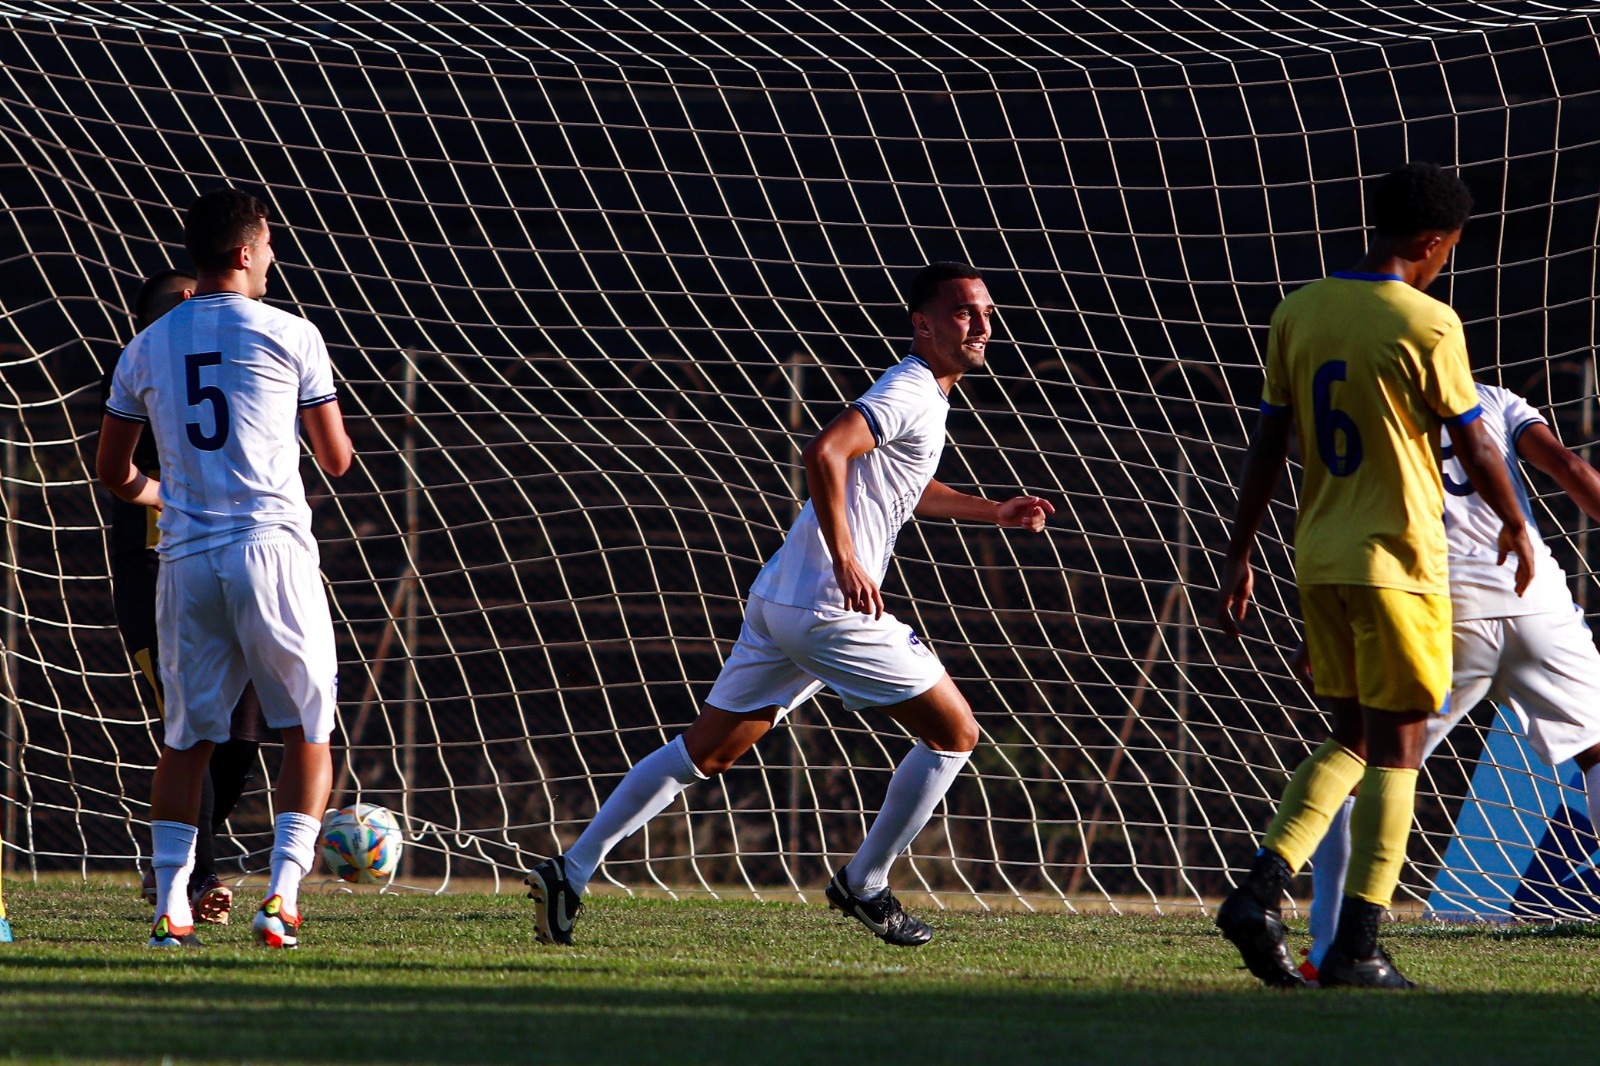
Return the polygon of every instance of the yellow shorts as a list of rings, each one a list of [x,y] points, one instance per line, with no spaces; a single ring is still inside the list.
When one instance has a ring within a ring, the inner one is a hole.
[[[1448,596],[1415,593],[1389,588],[1352,585],[1301,585],[1300,597],[1316,694],[1334,698],[1357,698],[1362,706],[1394,711],[1440,711],[1450,687],[1452,667],[1452,606]]]

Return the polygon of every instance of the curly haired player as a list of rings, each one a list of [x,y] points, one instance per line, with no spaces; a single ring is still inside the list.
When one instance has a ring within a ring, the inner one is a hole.
[[[1271,986],[1303,987],[1306,982],[1286,950],[1280,912],[1282,894],[1322,838],[1336,809],[1359,783],[1351,818],[1351,861],[1334,942],[1323,962],[1321,984],[1412,988],[1377,943],[1378,924],[1397,883],[1412,820],[1415,787],[1428,720],[1441,711],[1450,682],[1451,630],[1439,424],[1449,425],[1462,469],[1500,522],[1497,564],[1516,554],[1515,592],[1520,595],[1533,577],[1534,555],[1508,473],[1480,419],[1482,411],[1470,372],[1461,320],[1449,306],[1424,295],[1447,261],[1471,210],[1471,195],[1457,176],[1430,164],[1409,164],[1379,180],[1372,199],[1374,230],[1366,255],[1355,268],[1310,284],[1285,297],[1272,318],[1260,415],[1246,458],[1216,612],[1219,627],[1236,636],[1251,599],[1253,542],[1286,461],[1291,430],[1298,432],[1305,457],[1295,537],[1295,565],[1316,691],[1334,720],[1330,738],[1296,769],[1247,879],[1220,907],[1215,921],[1254,975]]]

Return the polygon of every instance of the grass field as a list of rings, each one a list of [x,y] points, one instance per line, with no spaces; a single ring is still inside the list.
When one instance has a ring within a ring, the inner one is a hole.
[[[1398,926],[1387,941],[1411,975],[1439,989],[1429,993],[1272,993],[1254,985],[1204,919],[931,911],[938,939],[920,950],[890,949],[819,904],[601,899],[588,908],[574,950],[539,947],[532,934],[530,902],[514,896],[309,895],[304,949],[288,954],[253,949],[245,923],[212,932],[206,949],[158,954],[143,948],[149,914],[121,884],[11,884],[6,894],[19,942],[0,947],[0,1047],[9,1061],[245,1062],[644,1063],[865,1064],[1155,1062],[1198,1064],[1326,1058],[1362,1063],[1563,1061],[1587,1058],[1600,1036],[1600,929]]]

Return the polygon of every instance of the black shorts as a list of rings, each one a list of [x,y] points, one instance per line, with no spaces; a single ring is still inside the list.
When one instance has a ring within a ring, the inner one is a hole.
[[[131,553],[114,557],[112,565],[113,600],[118,627],[129,654],[139,661],[141,652],[147,652],[152,670],[158,659],[158,639],[156,628],[155,601],[159,559],[154,551],[145,551],[135,554]],[[158,675],[151,676],[152,685],[159,686]]]

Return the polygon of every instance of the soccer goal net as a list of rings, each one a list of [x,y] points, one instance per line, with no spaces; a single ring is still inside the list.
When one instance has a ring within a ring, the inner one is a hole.
[[[889,605],[935,648],[979,715],[982,745],[894,880],[941,897],[1180,907],[1218,897],[1249,859],[1288,775],[1325,727],[1287,663],[1300,634],[1290,563],[1293,498],[1285,484],[1263,535],[1258,609],[1241,644],[1207,626],[1245,432],[1255,418],[1268,315],[1286,291],[1360,258],[1364,182],[1410,158],[1459,165],[1479,205],[1439,294],[1460,309],[1479,376],[1524,393],[1576,447],[1593,440],[1600,56],[1593,17],[1542,3],[1096,3],[489,2],[179,4],[0,1],[0,383],[4,840],[12,869],[122,870],[143,853],[158,722],[114,627],[106,534],[109,498],[92,483],[101,376],[131,332],[127,307],[143,275],[182,265],[181,212],[198,192],[231,181],[271,202],[279,264],[268,300],[314,321],[329,341],[358,458],[336,484],[304,464],[340,646],[337,799],[389,805],[408,829],[410,885],[508,878],[569,843],[628,766],[691,722],[739,628],[742,596],[805,498],[798,448],[907,348],[903,287],[923,262],[959,258],[982,268],[1001,312],[986,369],[960,383],[940,478],[969,492],[1045,495],[1058,510],[1043,536],[924,519],[906,527],[885,587]],[[909,741],[895,725],[824,696],[802,707],[732,772],[698,787],[614,855],[602,877],[627,888],[814,891],[854,849]],[[1413,904],[1486,913],[1588,913],[1592,836],[1569,767],[1540,767],[1493,706],[1484,705],[1426,768],[1403,897]],[[1539,518],[1584,607],[1595,607],[1587,521],[1560,495],[1544,495]],[[262,868],[271,825],[259,779],[230,824],[224,869]]]

